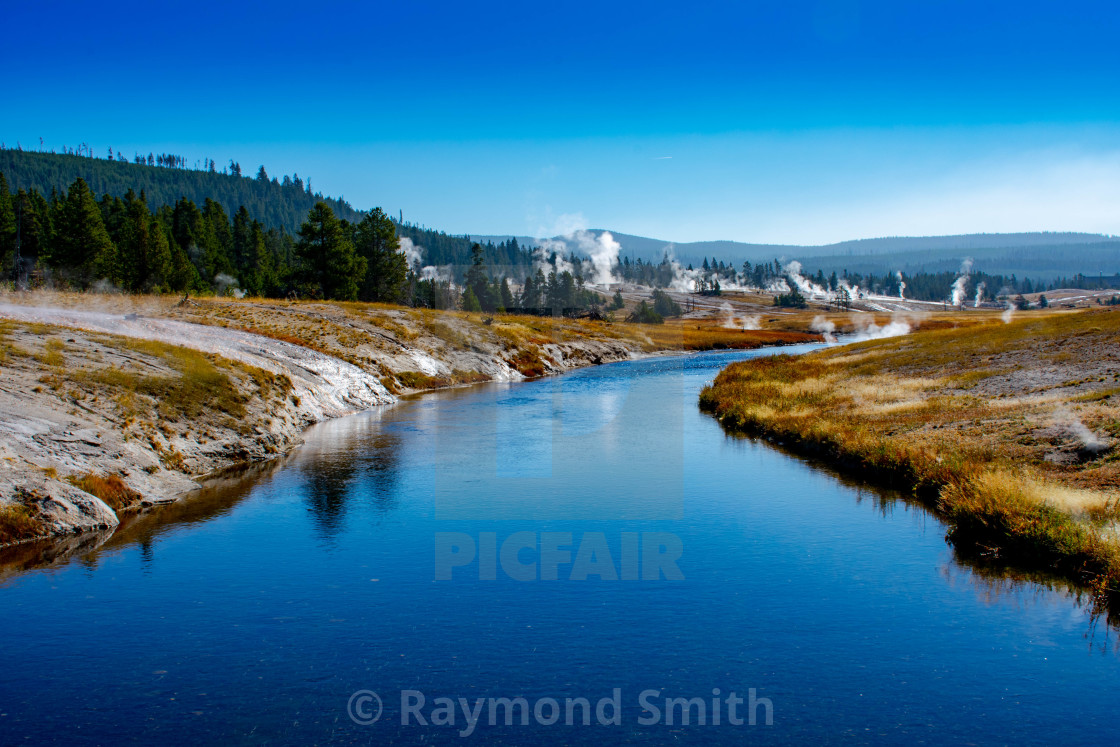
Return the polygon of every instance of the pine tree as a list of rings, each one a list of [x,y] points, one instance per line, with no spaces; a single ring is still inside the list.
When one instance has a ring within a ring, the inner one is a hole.
[[[37,192],[33,190],[29,193],[20,188],[15,197],[20,253],[27,266],[40,257],[46,258],[53,235],[50,204]]]
[[[176,241],[172,239],[169,246],[171,258],[168,285],[171,290],[178,292],[188,292],[203,290],[204,286],[195,266],[191,261],[186,250]],[[165,241],[168,233],[164,231]]]
[[[392,302],[403,300],[408,273],[407,259],[400,249],[400,245],[393,222],[380,208],[375,208],[354,228],[354,243],[357,254],[366,261],[366,270],[360,289],[359,296],[363,301]]]
[[[98,205],[84,180],[79,177],[71,186],[66,198],[59,202],[55,241],[50,260],[52,266],[75,273],[78,281],[86,285],[96,280],[106,279],[118,284],[122,280],[122,274],[117,251],[108,234]]]
[[[462,295],[462,309],[465,311],[477,312],[482,310],[479,300],[469,284],[465,289]]]
[[[474,297],[481,306],[484,300],[489,296],[488,289],[489,283],[487,279],[483,249],[479,243],[473,243],[471,253],[472,263],[465,276],[464,284],[467,289],[471,290]]]
[[[233,240],[228,217],[220,203],[207,197],[202,212],[202,234],[200,244],[203,249],[203,257],[204,277],[211,281],[221,274],[232,276],[237,272],[231,259]]]
[[[17,218],[12,199],[6,180],[2,172],[0,172],[0,270],[6,270],[14,257],[17,232]]]
[[[124,201],[113,207],[121,215],[113,221],[118,223],[110,233],[117,245],[121,260],[124,287],[133,291],[150,291],[165,286],[170,267],[170,251],[162,228],[152,216],[144,199],[138,197],[130,190]]]
[[[301,227],[295,252],[301,264],[301,276],[310,289],[326,299],[337,300],[356,300],[358,293],[358,278],[364,275],[366,270],[365,259],[357,256],[353,246],[342,225],[329,206],[320,200],[309,213],[308,219]]]

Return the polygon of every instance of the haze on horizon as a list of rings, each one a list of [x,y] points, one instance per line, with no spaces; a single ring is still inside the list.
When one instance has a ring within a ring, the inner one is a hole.
[[[678,242],[725,239],[760,243],[821,244],[857,238],[1032,231],[1120,232],[1120,59],[1113,52],[1120,11],[1110,4],[1080,1],[1044,8],[1032,4],[944,2],[913,7],[898,3],[821,0],[732,7],[717,3],[623,5],[579,2],[551,8],[501,2],[484,8],[425,2],[373,7],[354,3],[248,6],[210,3],[120,4],[109,17],[91,18],[81,3],[53,2],[9,8],[9,26],[33,31],[10,37],[3,141],[29,149],[89,143],[96,152],[175,152],[193,159],[238,160],[248,173],[263,163],[271,175],[298,173],[313,180],[314,189],[451,233],[555,235],[571,222]]]

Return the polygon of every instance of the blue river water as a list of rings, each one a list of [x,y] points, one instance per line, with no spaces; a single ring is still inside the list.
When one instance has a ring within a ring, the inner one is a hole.
[[[103,543],[38,568],[25,547],[0,575],[0,744],[397,743],[599,744],[852,742],[856,743],[1115,743],[1120,735],[1116,690],[1120,677],[1114,630],[1092,615],[1082,596],[1059,583],[970,564],[956,557],[937,518],[899,496],[860,484],[764,444],[728,435],[696,406],[698,390],[729,362],[772,351],[653,358],[591,368],[557,378],[446,391],[314,427],[302,448],[275,465],[217,483],[182,504],[136,518]]]

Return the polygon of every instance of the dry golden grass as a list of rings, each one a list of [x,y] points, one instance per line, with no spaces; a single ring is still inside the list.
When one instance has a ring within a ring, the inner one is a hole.
[[[791,446],[858,469],[926,496],[950,522],[954,538],[963,542],[980,538],[1078,575],[1090,574],[1120,592],[1120,550],[1110,538],[1120,493],[1120,459],[1115,445],[1120,434],[1120,407],[1115,394],[1120,368],[1120,312],[1090,311],[1025,315],[1011,324],[981,323],[959,328],[945,327],[818,352],[804,357],[778,356],[731,365],[701,395],[701,404],[728,428],[780,439]],[[1072,362],[1054,363],[1053,351],[1068,353]],[[1084,439],[1095,438],[1105,446],[1091,449]]]
[[[811,332],[776,329],[746,330],[724,328],[720,320],[693,320],[677,319],[668,321],[662,325],[640,325],[654,349],[692,351],[731,349],[752,349],[765,346],[782,345],[822,341],[820,335]]]
[[[139,371],[120,368],[78,368],[65,374],[68,380],[91,391],[98,391],[107,386],[111,394],[136,407],[144,406],[134,398],[138,395],[152,398],[161,417],[168,421],[188,420],[200,417],[204,414],[217,412],[236,417],[244,417],[247,398],[230,378],[230,369],[235,365],[228,360],[189,349],[152,341],[101,336],[101,342],[163,360],[177,374],[168,376],[148,375]],[[283,389],[283,383],[266,372],[253,370],[252,375],[259,385]],[[246,365],[237,367],[241,369],[250,369]]]
[[[46,532],[42,523],[36,516],[32,510],[25,506],[17,503],[0,505],[0,546],[41,536]]]
[[[398,372],[395,376],[396,381],[405,388],[416,390],[428,390],[448,387],[465,384],[477,383],[489,381],[490,377],[485,374],[475,371],[462,371],[455,368],[449,376],[432,376],[416,371],[408,371]]]
[[[71,478],[70,482],[80,489],[97,497],[116,512],[129,509],[138,505],[141,497],[139,493],[128,487],[118,475],[99,475],[90,473],[82,476]]]

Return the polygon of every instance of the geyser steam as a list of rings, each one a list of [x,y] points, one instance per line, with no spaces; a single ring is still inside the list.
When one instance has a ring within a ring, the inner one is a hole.
[[[958,276],[952,285],[951,296],[951,304],[954,306],[962,306],[964,299],[969,277],[973,263],[971,258],[966,258],[961,264]]]

